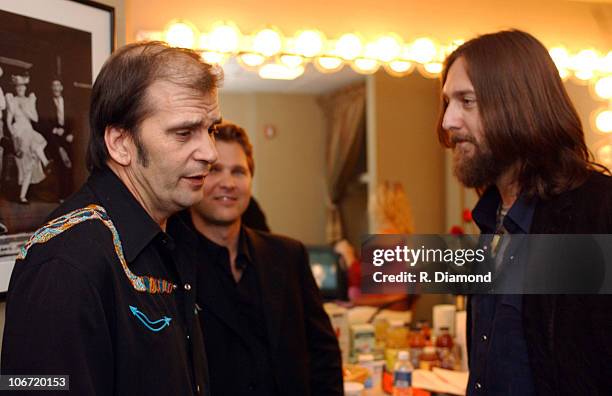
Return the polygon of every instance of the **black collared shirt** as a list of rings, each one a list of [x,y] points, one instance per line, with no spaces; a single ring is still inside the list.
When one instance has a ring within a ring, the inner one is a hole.
[[[198,294],[201,290],[203,283],[202,277],[213,277],[220,282],[218,291],[225,294],[235,312],[239,325],[243,329],[246,341],[229,330],[212,340],[204,334],[205,344],[212,343],[226,346],[226,354],[222,356],[213,356],[215,348],[207,348],[210,376],[215,378],[218,368],[215,362],[229,358],[234,359],[237,367],[241,367],[234,375],[241,378],[236,382],[247,384],[245,389],[236,391],[242,394],[268,396],[277,395],[272,367],[270,349],[262,300],[261,288],[257,271],[257,264],[252,258],[243,227],[240,232],[236,262],[236,266],[243,271],[240,278],[236,283],[231,270],[230,257],[228,249],[213,242],[192,228],[197,234],[200,241],[200,261],[198,271]],[[229,388],[221,389],[212,389],[212,394],[221,393],[228,389],[234,389],[228,384]],[[190,217],[186,215],[182,218],[193,227]],[[201,315],[200,320],[205,320],[205,315]],[[202,329],[206,328],[202,322]]]
[[[153,288],[138,291],[120,261],[110,229],[99,220],[88,220],[72,227],[47,241],[31,246],[24,260],[17,260],[11,279],[7,299],[6,322],[2,352],[2,374],[53,374],[70,375],[70,394],[81,395],[185,395],[208,394],[205,359],[201,332],[195,307],[195,275],[194,260],[189,249],[175,249],[173,239],[157,225],[113,172],[107,169],[93,173],[82,188],[51,215],[51,219],[91,204],[103,207],[117,231],[129,272],[150,284],[156,284],[149,277],[165,280],[169,283],[160,283],[168,292],[159,293]],[[173,222],[172,234],[187,243],[195,236],[181,222]]]
[[[496,187],[489,187],[485,192],[478,202],[472,213],[474,221],[478,226],[482,234],[493,234],[496,230],[496,216],[501,200],[499,193]],[[520,195],[508,212],[504,219],[503,225],[510,234],[529,234],[531,225],[535,210],[536,204],[535,202],[527,200],[525,196]]]
[[[469,367],[470,373],[467,391],[467,395],[535,395],[533,379],[522,322],[522,295],[505,295],[474,295],[470,297],[470,334]],[[495,234],[502,227],[508,234],[529,234],[536,204],[527,200],[521,194],[504,217],[502,224],[497,224],[501,198],[496,187],[491,187],[483,195],[473,211],[473,218],[483,234]],[[501,263],[497,271],[512,271],[524,261],[519,249],[510,254],[510,249],[503,249],[499,254],[507,256],[498,259]],[[485,245],[490,245],[490,240],[485,240]]]

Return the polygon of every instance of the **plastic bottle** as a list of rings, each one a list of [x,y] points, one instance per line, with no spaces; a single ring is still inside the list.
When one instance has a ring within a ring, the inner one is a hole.
[[[455,359],[452,352],[453,346],[453,340],[449,332],[447,327],[441,327],[441,334],[437,337],[436,341],[436,345],[438,354],[440,361],[440,367],[451,370],[454,369],[455,363]]]
[[[426,343],[430,342],[431,340],[431,328],[429,322],[424,320],[421,320],[417,323],[419,323],[421,328],[421,332],[424,338]]]
[[[375,345],[374,355],[376,359],[384,359],[387,339],[387,331],[389,326],[389,322],[385,319],[377,319],[374,323],[376,344]]]
[[[411,335],[410,340],[410,352],[411,362],[414,367],[419,367],[419,362],[420,356],[423,351],[423,349],[426,345],[426,341],[421,331],[421,327],[419,325],[409,334]]]
[[[436,347],[439,348],[452,348],[453,344],[453,340],[452,337],[449,332],[449,328],[447,327],[441,327],[440,329],[440,333],[436,339]]]
[[[413,396],[412,387],[412,377],[413,367],[410,361],[410,357],[408,351],[403,350],[398,353],[397,361],[395,364],[393,380],[393,396]]]
[[[409,332],[403,320],[391,320],[389,323],[389,327],[387,330],[387,336],[385,354],[388,370],[392,370],[395,364],[395,361],[398,351],[403,349],[408,350],[409,348],[409,342],[408,338]]]
[[[390,394],[393,392],[393,372],[398,353],[401,350],[409,350],[408,335],[408,331],[403,320],[396,320],[389,320],[389,327],[387,330],[387,335],[385,353],[385,365],[383,375],[383,389],[385,393]]]
[[[358,357],[358,365],[365,368],[369,371],[369,375],[364,384],[364,391],[361,396],[372,396],[379,395],[382,389],[381,385],[384,362],[383,360],[375,360],[374,355],[370,354],[360,354]]]
[[[439,367],[440,365],[439,359],[438,355],[434,346],[426,346],[423,352],[420,357],[419,368],[425,370],[432,370],[433,367]]]

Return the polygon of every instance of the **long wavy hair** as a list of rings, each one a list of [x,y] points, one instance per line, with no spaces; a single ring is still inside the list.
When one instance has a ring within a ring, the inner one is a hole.
[[[378,186],[376,192],[375,211],[379,225],[386,228],[378,231],[382,233],[405,234],[410,234],[414,233],[414,225],[411,207],[407,196],[401,183],[386,181]]]
[[[578,115],[564,87],[555,64],[543,44],[531,35],[520,30],[509,30],[480,36],[463,44],[447,57],[442,74],[442,85],[446,82],[449,69],[458,58],[465,60],[468,75],[474,88],[484,131],[484,136],[496,160],[506,165],[517,165],[516,179],[521,188],[521,192],[530,198],[546,199],[577,187],[585,181],[590,171],[597,168],[609,172],[605,167],[594,162],[585,142],[583,129]],[[446,147],[451,147],[448,131],[443,130],[442,125],[446,104],[441,100],[442,106],[437,128],[439,140]]]

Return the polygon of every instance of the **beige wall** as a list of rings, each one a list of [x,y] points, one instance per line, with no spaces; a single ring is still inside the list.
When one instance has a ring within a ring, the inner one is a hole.
[[[607,52],[612,45],[612,5],[601,2],[547,0],[454,0],[388,0],[380,2],[361,0],[313,0],[306,2],[279,0],[258,1],[250,0],[229,1],[225,0],[179,0],[172,2],[164,0],[126,0],[127,28],[128,40],[133,40],[138,30],[161,30],[173,18],[187,19],[202,29],[208,29],[215,21],[232,20],[246,33],[250,33],[266,25],[276,25],[286,34],[294,34],[296,30],[306,28],[318,28],[331,38],[350,31],[358,31],[368,37],[373,37],[384,32],[394,32],[409,40],[422,36],[431,36],[443,42],[458,38],[469,38],[477,34],[513,27],[530,31],[550,46],[563,43],[573,49],[594,46]]]
[[[100,3],[114,7],[115,11],[115,19],[116,41],[116,48],[126,44],[126,21],[125,6],[126,0],[96,0]]]
[[[265,212],[272,231],[293,237],[307,244],[325,244],[325,213],[324,154],[324,124],[323,115],[316,102],[316,96],[301,94],[276,94],[262,93],[242,94],[221,92],[220,101],[223,117],[244,126],[247,130],[254,146],[255,158],[255,183],[253,192]],[[265,125],[273,125],[277,132],[276,137],[268,140],[264,135],[263,130]]]
[[[374,183],[388,180],[402,182],[413,208],[415,228],[417,233],[442,233],[445,227],[444,174],[444,154],[438,143],[435,133],[435,124],[438,113],[438,81],[421,77],[417,74],[412,74],[402,78],[391,77],[383,71],[372,77],[374,83],[368,85],[369,100],[375,102],[375,113],[370,115],[370,133],[373,137],[370,142],[370,151],[375,154],[369,159],[369,169],[374,172]]]

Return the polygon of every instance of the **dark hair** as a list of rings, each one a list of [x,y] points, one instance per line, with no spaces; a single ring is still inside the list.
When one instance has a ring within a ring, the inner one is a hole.
[[[253,149],[248,136],[245,130],[237,125],[228,122],[224,122],[217,125],[216,130],[215,138],[217,141],[232,142],[238,143],[243,150],[247,158],[248,167],[252,176],[254,175],[254,166]]]
[[[115,52],[104,64],[95,82],[92,90],[89,121],[91,131],[87,156],[87,166],[89,170],[104,168],[109,156],[104,137],[106,128],[110,126],[120,128],[131,134],[142,158],[147,158],[139,138],[139,125],[155,110],[148,100],[147,90],[154,82],[165,81],[206,94],[218,87],[222,80],[222,72],[220,68],[214,68],[203,61],[198,53],[192,50],[171,47],[161,42],[141,42],[127,45]]]
[[[518,162],[517,180],[523,193],[529,198],[537,197],[546,199],[577,187],[584,182],[593,167],[606,168],[592,162],[592,156],[587,148],[580,119],[564,87],[555,64],[544,46],[530,34],[517,30],[509,30],[480,36],[463,44],[447,57],[442,74],[442,86],[446,81],[449,69],[458,58],[465,59],[467,73],[474,87],[485,138],[495,159],[506,167]],[[447,105],[442,101],[442,106],[437,127],[439,140],[446,147],[451,147],[448,131],[443,130],[442,124]]]

